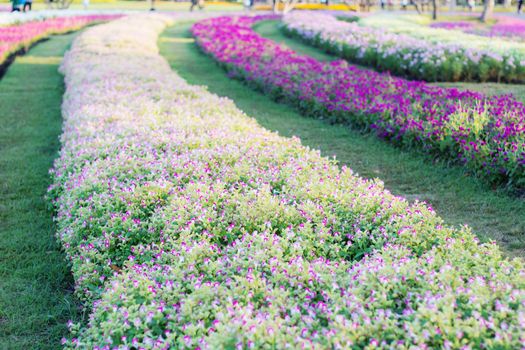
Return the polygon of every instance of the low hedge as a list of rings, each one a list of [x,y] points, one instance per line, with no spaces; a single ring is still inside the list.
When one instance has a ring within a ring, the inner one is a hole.
[[[88,325],[71,324],[72,337],[63,341],[66,348],[88,349],[349,348],[469,347],[514,348],[523,341],[525,298],[525,271],[521,261],[503,259],[495,245],[479,245],[468,229],[451,229],[424,203],[412,204],[385,191],[380,181],[366,181],[294,140],[269,132],[238,110],[232,102],[184,82],[157,53],[156,38],[169,21],[159,16],[134,16],[89,29],[78,37],[63,64],[67,87],[63,108],[65,120],[61,154],[53,170],[54,184],[49,190],[57,211],[58,235],[71,262],[78,292],[90,312]]]

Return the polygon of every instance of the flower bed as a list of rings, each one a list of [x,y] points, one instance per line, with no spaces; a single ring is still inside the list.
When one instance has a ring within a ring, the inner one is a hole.
[[[525,40],[525,20],[521,19],[512,18],[500,16],[497,19],[497,23],[492,26],[489,31],[486,35],[493,37],[505,37],[513,39]]]
[[[55,165],[50,193],[57,210],[58,235],[71,262],[78,293],[92,310],[87,326],[71,325],[75,337],[64,341],[67,348],[118,349],[324,348],[495,347],[517,348],[524,341],[525,271],[521,261],[502,259],[495,245],[479,245],[470,231],[447,228],[431,209],[423,203],[410,204],[384,190],[380,182],[364,180],[300,144],[297,139],[287,139],[265,130],[237,109],[232,102],[182,81],[159,55],[156,46],[157,36],[167,22],[160,16],[126,18],[87,30],[77,38],[63,65],[67,85],[63,107],[65,121],[61,155]]]
[[[525,44],[522,42],[518,42],[510,40],[499,40],[496,46],[494,43],[494,38],[465,32],[457,30],[452,33],[447,29],[433,28],[429,27],[430,21],[429,17],[413,15],[407,15],[393,16],[386,14],[376,14],[365,17],[360,16],[360,25],[380,29],[387,32],[406,35],[423,40],[430,43],[453,45],[476,51],[488,51],[493,52],[499,55],[514,55],[522,60],[525,56]],[[498,20],[501,20],[501,16],[497,16]]]
[[[511,18],[510,17],[498,16],[495,24],[487,28],[478,28],[473,22],[464,22],[460,21],[456,22],[440,22],[431,24],[430,27],[435,28],[439,28],[451,30],[461,30],[467,33],[491,37],[509,38],[509,39],[525,41],[525,21],[521,19]]]
[[[430,26],[432,28],[436,28],[452,30],[461,30],[466,31],[474,29],[475,25],[473,22],[457,21],[452,21],[450,22],[441,22],[431,23]]]
[[[293,13],[283,18],[285,33],[298,37],[348,60],[372,67],[382,71],[388,71],[395,75],[426,81],[484,81],[525,82],[525,55],[517,52],[510,51],[498,53],[494,50],[465,47],[456,43],[435,42],[410,35],[391,32],[387,29],[362,26],[357,23],[350,23],[338,20],[331,15],[310,13]]]
[[[360,127],[376,130],[378,135],[400,145],[430,152],[464,164],[475,173],[495,184],[507,185],[521,191],[525,186],[525,109],[523,104],[508,96],[489,98],[480,93],[435,87],[424,83],[405,80],[351,66],[343,61],[324,63],[296,53],[256,34],[250,27],[260,18],[243,17],[235,19],[224,17],[198,23],[193,28],[193,32],[201,48],[225,66],[233,76],[241,78],[278,99],[284,99],[297,105],[307,114],[318,117],[330,118],[334,121],[349,122]]]
[[[118,15],[90,15],[88,16],[82,16],[55,18],[48,19],[41,21],[23,23],[23,24],[0,27],[0,73],[9,62],[9,58],[13,55],[22,50],[27,50],[32,44],[49,36],[54,34],[58,34],[76,30],[91,23],[96,22],[114,19]]]

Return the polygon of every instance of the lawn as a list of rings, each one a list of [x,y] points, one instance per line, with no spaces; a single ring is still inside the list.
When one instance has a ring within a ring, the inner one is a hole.
[[[522,256],[525,251],[525,204],[522,199],[510,197],[502,193],[492,191],[479,181],[465,175],[462,169],[438,164],[431,164],[427,159],[412,152],[405,152],[376,139],[375,136],[365,135],[342,126],[330,125],[321,121],[302,117],[294,108],[274,102],[264,95],[246,88],[241,82],[229,79],[222,69],[215,64],[213,60],[200,52],[193,42],[189,33],[190,23],[175,25],[165,31],[159,42],[161,53],[167,58],[174,69],[191,84],[207,85],[211,92],[234,99],[238,107],[257,120],[263,127],[276,131],[285,136],[299,136],[305,145],[319,149],[326,156],[335,156],[342,164],[346,164],[362,176],[381,179],[393,193],[404,196],[411,200],[424,200],[430,203],[447,222],[454,225],[469,224],[482,240],[495,239],[510,256]],[[255,28],[260,33],[289,46],[295,50],[308,54],[315,54],[317,59],[330,59],[330,57],[312,48],[294,40],[285,37],[279,32],[276,22],[268,21]]]
[[[54,236],[55,230],[51,212],[44,197],[50,183],[49,170],[57,154],[62,122],[60,108],[64,89],[63,78],[57,70],[64,53],[77,34],[70,34],[53,37],[30,50],[26,56],[18,57],[0,81],[0,99],[2,103],[2,112],[0,116],[0,147],[2,154],[0,161],[1,202],[0,209],[0,349],[57,349],[63,336],[67,335],[67,320],[79,318],[77,305],[72,293],[72,279],[68,265]]]

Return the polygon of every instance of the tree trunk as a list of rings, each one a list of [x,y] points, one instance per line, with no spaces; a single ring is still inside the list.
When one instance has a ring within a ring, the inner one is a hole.
[[[419,0],[413,0],[412,3],[414,5],[415,9],[419,15],[420,13],[421,15],[421,10],[418,3]]]
[[[483,12],[480,18],[481,22],[485,22],[492,17],[493,14],[495,1],[493,0],[485,0],[485,3]]]
[[[437,18],[438,5],[437,0],[432,0],[432,5],[433,9],[432,14],[432,19],[434,20],[438,19]]]
[[[299,0],[285,0],[284,4],[283,13],[284,14],[285,14],[289,12],[294,8],[298,1]]]

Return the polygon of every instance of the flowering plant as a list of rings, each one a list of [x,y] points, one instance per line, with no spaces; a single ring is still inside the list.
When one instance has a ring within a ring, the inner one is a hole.
[[[525,40],[525,21],[521,19],[499,16],[497,19],[497,23],[490,27],[490,30],[486,33],[481,34],[485,35],[492,37],[504,37],[508,38],[521,40]]]
[[[89,29],[78,37],[62,65],[67,87],[63,108],[65,120],[61,154],[53,170],[54,184],[50,190],[57,211],[58,235],[71,261],[78,293],[91,311],[88,325],[71,324],[72,338],[63,340],[67,349],[260,349],[303,348],[307,349],[380,348],[518,348],[523,341],[525,309],[525,271],[521,261],[503,259],[494,244],[479,245],[469,230],[446,227],[440,218],[424,203],[411,204],[383,189],[380,181],[366,181],[292,139],[283,138],[264,129],[236,108],[232,102],[184,82],[159,55],[155,41],[168,21],[161,16],[134,16]],[[252,35],[245,27],[237,35]],[[233,23],[223,18],[210,23]]]
[[[471,22],[459,21],[452,21],[450,22],[438,22],[430,24],[431,29],[432,28],[439,28],[453,30],[469,30],[473,29],[475,25]]]

